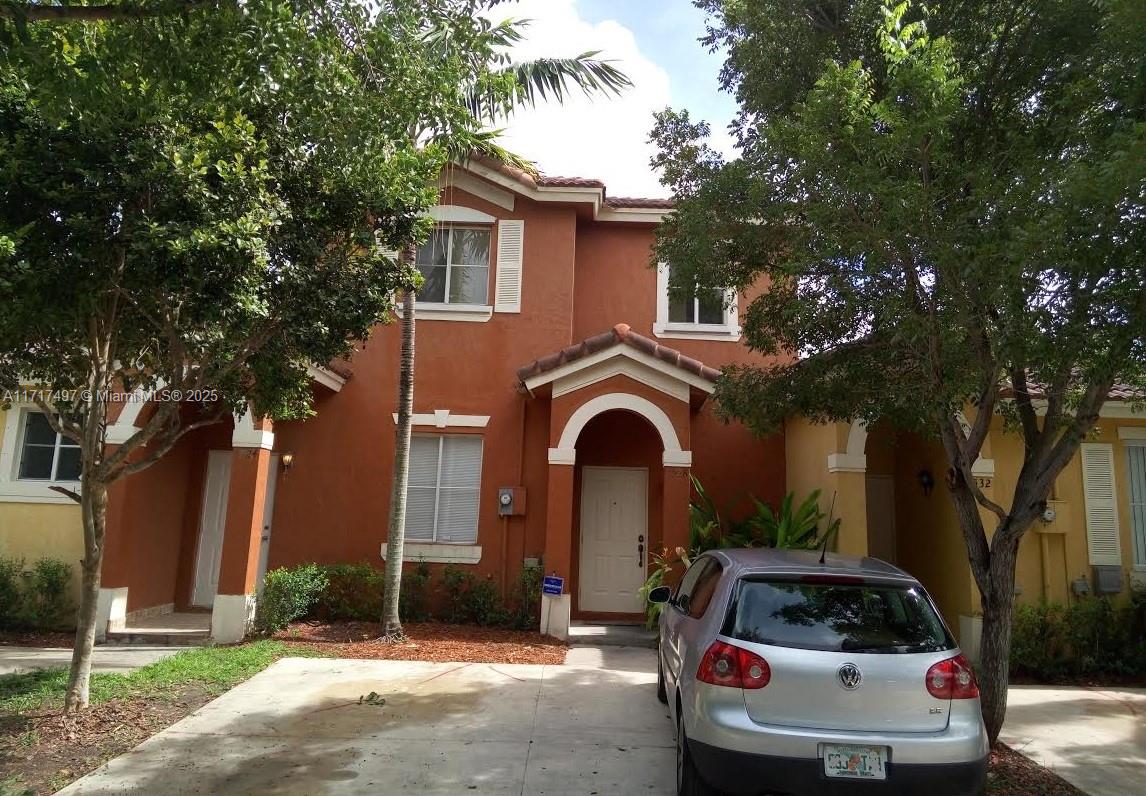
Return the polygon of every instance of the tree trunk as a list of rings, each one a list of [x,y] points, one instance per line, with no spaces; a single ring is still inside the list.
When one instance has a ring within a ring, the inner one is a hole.
[[[407,486],[408,480],[414,385],[415,295],[414,290],[406,289],[403,298],[402,332],[397,423],[395,435],[395,450],[384,586],[382,633],[384,639],[396,640],[403,637],[399,608],[404,549]],[[404,252],[404,259],[409,260],[409,252]]]
[[[990,591],[982,596],[983,619],[979,669],[979,683],[982,712],[990,744],[996,743],[1006,715],[1009,680],[1009,662],[1014,604],[1015,571],[1018,545],[1017,541],[996,547],[992,551],[990,570]]]
[[[65,712],[80,711],[88,706],[92,651],[94,646],[105,534],[107,503],[107,486],[94,477],[88,476],[83,478],[81,509],[85,548],[85,556],[81,563],[82,583],[77,619],[77,628],[64,706]]]

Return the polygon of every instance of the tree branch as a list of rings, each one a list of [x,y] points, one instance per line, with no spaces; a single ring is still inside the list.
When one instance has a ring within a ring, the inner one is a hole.
[[[31,22],[82,22],[139,19],[186,12],[202,8],[218,6],[220,0],[172,0],[167,2],[150,5],[140,5],[129,3],[84,6],[76,5],[52,5],[30,2],[0,2],[0,18],[22,19]]]

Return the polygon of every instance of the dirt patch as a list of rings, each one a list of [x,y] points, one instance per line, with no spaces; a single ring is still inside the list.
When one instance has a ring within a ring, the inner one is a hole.
[[[160,698],[117,699],[96,705],[79,715],[64,715],[58,710],[27,711],[20,714],[0,716],[0,792],[6,784],[17,794],[50,794],[109,760],[120,755],[199,708],[214,697],[199,686],[186,686],[174,689]]]
[[[992,751],[988,774],[988,786],[987,791],[990,796],[1085,796],[1084,792],[1078,789],[1048,769],[1041,766],[1020,754],[1004,744],[998,743]]]
[[[522,664],[563,664],[567,647],[563,642],[533,632],[440,623],[405,624],[406,641],[392,644],[380,641],[380,624],[364,622],[341,622],[324,624],[297,623],[274,637],[290,645],[308,649],[326,656],[363,659]]]
[[[74,632],[40,631],[0,631],[0,646],[37,647],[66,648],[72,648],[75,636]]]

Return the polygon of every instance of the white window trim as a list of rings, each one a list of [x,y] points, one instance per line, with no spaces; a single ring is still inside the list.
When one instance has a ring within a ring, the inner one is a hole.
[[[724,324],[687,323],[669,322],[669,265],[663,262],[657,266],[657,304],[656,321],[653,326],[653,333],[657,338],[704,340],[713,340],[738,342],[741,335],[738,314],[738,301],[735,291],[730,289],[725,292]]]
[[[1133,502],[1133,483],[1128,483],[1127,506],[1131,526],[1130,530],[1132,547],[1132,570],[1139,572],[1146,572],[1146,550],[1142,549],[1138,541],[1137,529],[1134,525]],[[1124,448],[1139,447],[1146,447],[1146,425],[1136,427],[1118,427],[1118,436]],[[1126,476],[1130,482],[1129,452],[1126,449]]]
[[[455,304],[432,302],[422,302],[418,301],[415,305],[415,319],[420,320],[427,320],[473,322],[486,323],[492,318],[493,310],[493,305],[477,305]],[[396,311],[399,318],[403,315],[401,306],[399,303]]]
[[[482,545],[472,545],[443,543],[405,542],[403,548],[403,562],[411,562],[473,564],[479,563],[482,555]],[[381,556],[382,560],[387,560],[387,543],[381,543]]]
[[[482,471],[484,467],[484,439],[478,435],[454,435],[431,433],[423,433],[413,435],[437,439],[438,445],[437,474],[434,490],[435,494],[433,540],[411,540],[404,545],[411,548],[415,545],[429,545],[437,547],[454,547],[475,546],[480,535],[481,483]],[[438,526],[438,517],[442,488],[441,483],[442,457],[445,436],[476,436],[481,445],[481,453],[479,457],[479,466],[477,483],[478,503],[477,521],[475,527],[474,542],[446,542],[437,540]],[[408,560],[404,551],[403,560]],[[407,483],[407,495],[409,488],[409,483]]]
[[[24,419],[28,412],[41,412],[34,404],[24,402],[13,404],[5,414],[3,442],[0,446],[0,502],[35,503],[44,503],[76,505],[72,499],[50,488],[56,486],[76,492],[80,491],[80,481],[58,481],[22,480],[18,478],[19,460],[23,445]]]
[[[413,413],[411,417],[412,426],[432,426],[437,428],[456,427],[483,428],[488,425],[491,416],[454,414],[449,409],[436,409],[430,413]],[[392,418],[395,424],[398,422],[398,413],[392,413]]]
[[[451,233],[455,230],[474,230],[487,232],[489,236],[489,247],[487,258],[486,303],[482,304],[465,304],[448,302],[452,272],[455,267],[464,268],[476,268],[481,266],[452,262],[453,244],[453,234],[447,234],[446,277],[443,292],[444,302],[426,302],[420,305],[430,311],[440,311],[456,308],[458,312],[475,313],[486,310],[492,315],[492,304],[490,300],[490,277],[496,268],[493,252],[493,231],[492,220],[497,220],[490,217],[492,222],[470,223],[439,222],[435,230]],[[415,318],[422,318],[423,314],[417,302]],[[454,317],[438,319],[465,320],[475,320],[471,318]],[[415,268],[419,265],[415,256]],[[431,319],[428,314],[423,317]]]

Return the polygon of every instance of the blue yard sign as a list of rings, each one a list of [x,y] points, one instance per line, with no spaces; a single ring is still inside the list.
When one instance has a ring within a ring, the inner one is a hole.
[[[559,595],[563,594],[564,578],[557,576],[545,576],[543,579],[543,594],[560,596]]]

